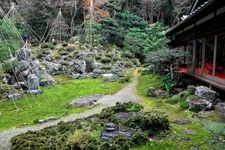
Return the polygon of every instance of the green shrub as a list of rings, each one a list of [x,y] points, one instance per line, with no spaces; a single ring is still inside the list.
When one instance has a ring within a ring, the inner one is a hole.
[[[165,90],[169,92],[173,92],[172,91],[174,87],[174,84],[170,76],[171,75],[166,75],[161,81],[161,87]]]
[[[96,56],[95,59],[97,60],[101,60],[102,58],[102,56]]]
[[[111,66],[109,65],[102,65],[101,68],[103,70],[110,70],[111,68]]]
[[[69,52],[67,51],[61,51],[59,52],[61,56],[62,54],[64,56],[69,54]]]
[[[122,57],[125,57],[131,59],[133,57],[131,52],[127,51],[125,51],[122,53]]]
[[[119,79],[119,83],[126,83],[130,82],[130,77],[128,76],[124,77],[122,77]]]
[[[180,100],[180,108],[183,109],[188,109],[189,108],[189,104],[187,102],[185,97],[181,97]]]
[[[54,49],[54,46],[50,43],[42,43],[41,46],[42,49],[51,48],[49,49]]]
[[[119,57],[115,57],[117,56],[113,57],[113,61],[116,61],[114,62],[119,61],[123,60]]]
[[[101,60],[102,63],[105,64],[110,63],[111,62],[111,58],[107,57],[103,57]]]
[[[85,60],[86,64],[86,72],[89,72],[87,73],[92,72],[94,71],[94,60],[90,58],[89,58]]]
[[[68,45],[68,43],[63,43],[62,45],[63,47],[67,47]]]
[[[110,58],[114,55],[112,53],[106,53],[105,56]]]
[[[125,63],[125,67],[128,68],[134,67],[133,66],[133,62],[129,61]]]
[[[225,136],[225,124],[224,123],[220,123],[211,121],[206,121],[208,122],[204,122],[203,124],[205,127],[206,128],[214,134],[220,135],[221,136]]]
[[[133,135],[133,136],[131,140],[132,140],[133,145],[140,145],[146,143],[149,139],[146,133],[139,131],[137,132]]]
[[[18,64],[18,60],[7,60],[3,62],[2,66],[4,71],[8,73],[13,73],[15,69],[15,68]]]
[[[156,109],[146,109],[141,111],[136,115],[135,115],[129,119],[125,122],[124,121],[124,125],[129,127],[134,128],[140,129],[144,131],[148,131],[149,133],[150,134],[157,133],[161,131],[168,130],[169,128],[169,122],[167,117],[164,112],[161,111]]]
[[[90,138],[90,133],[89,133],[86,131],[80,130],[76,130],[74,134],[68,137],[68,142],[73,145],[81,145],[82,144]]]
[[[31,45],[33,46],[37,46],[41,43],[40,42],[39,40],[35,38],[36,39],[32,39],[31,41]]]

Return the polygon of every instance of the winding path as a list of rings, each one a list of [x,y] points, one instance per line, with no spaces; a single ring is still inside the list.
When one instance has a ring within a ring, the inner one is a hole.
[[[115,105],[116,102],[120,102],[125,103],[123,102],[137,101],[140,99],[139,98],[135,93],[135,88],[138,81],[138,77],[137,70],[136,70],[132,79],[132,82],[127,86],[115,94],[111,95],[107,95],[100,99],[98,102],[101,103],[100,107],[90,110],[87,111],[82,113],[74,114],[68,116],[55,121],[49,122],[34,126],[30,126],[21,128],[13,128],[6,131],[0,133],[0,150],[9,150],[10,148],[10,139],[15,136],[26,132],[30,130],[31,131],[35,131],[40,130],[47,127],[55,125],[62,121],[67,122],[73,121],[77,119],[85,118],[99,113],[103,110],[102,109]]]

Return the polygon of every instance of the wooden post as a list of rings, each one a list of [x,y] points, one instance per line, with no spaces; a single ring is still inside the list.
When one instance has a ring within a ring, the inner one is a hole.
[[[219,36],[215,35],[214,40],[214,50],[213,63],[213,76],[215,76],[216,72],[216,65],[217,51],[217,45],[218,37]]]
[[[205,44],[206,40],[204,37],[202,40],[202,45],[203,43],[202,48],[202,67],[201,65],[202,72],[202,76],[204,72],[205,60],[205,49],[206,45],[205,47],[206,43]]]
[[[193,40],[193,53],[192,66],[192,72],[194,75],[196,63],[196,40]]]

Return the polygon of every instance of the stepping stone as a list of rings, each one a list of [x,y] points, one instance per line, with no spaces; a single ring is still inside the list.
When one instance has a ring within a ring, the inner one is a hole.
[[[192,122],[190,120],[182,119],[177,119],[173,121],[173,123],[181,125],[191,124]]]
[[[197,131],[195,130],[190,129],[186,128],[182,128],[184,129],[181,129],[181,131],[187,134],[193,135],[197,133]]]
[[[190,141],[190,138],[182,136],[178,136],[177,139],[183,141]]]

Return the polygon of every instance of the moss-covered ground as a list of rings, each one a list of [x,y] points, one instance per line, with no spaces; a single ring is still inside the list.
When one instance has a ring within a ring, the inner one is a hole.
[[[220,144],[214,143],[214,146],[210,141],[211,136],[212,138],[213,132],[211,132],[206,128],[202,126],[202,122],[192,117],[195,114],[191,112],[186,110],[181,110],[179,105],[177,104],[173,105],[165,103],[163,99],[157,98],[148,97],[147,94],[147,90],[149,87],[153,87],[158,88],[160,85],[160,76],[154,75],[145,75],[139,77],[139,83],[137,87],[137,92],[141,98],[141,102],[144,106],[149,107],[161,108],[162,109],[166,112],[169,118],[171,127],[171,131],[167,134],[160,136],[156,137],[152,137],[151,141],[150,141],[146,144],[139,147],[134,148],[133,150],[184,150],[195,149],[195,148],[203,150],[220,149],[224,149],[221,147],[225,146],[225,144],[221,143]],[[173,123],[174,122],[172,121],[176,119],[186,119],[191,121],[192,123],[191,124],[183,125],[178,125]],[[196,131],[196,133],[194,134],[186,134],[181,130],[185,128],[190,129]],[[188,140],[179,140],[178,137],[184,137],[190,139]],[[215,128],[217,128],[216,125]]]
[[[62,82],[61,84],[57,84],[53,87],[49,88],[43,88],[43,94],[37,95],[33,97],[31,96],[27,96],[20,100],[17,100],[16,103],[19,109],[17,112],[16,109],[12,101],[4,100],[0,102],[0,131],[10,128],[14,127],[18,127],[26,125],[33,125],[35,120],[44,119],[47,117],[52,117],[52,116],[60,118],[69,114],[77,113],[85,111],[90,108],[84,108],[72,107],[68,105],[70,101],[81,96],[92,94],[110,94],[114,93],[125,86],[127,83],[120,83],[116,81],[108,82],[103,82],[102,79],[90,79],[72,80],[68,80],[64,77],[59,76],[54,78],[57,80],[61,80]]]

